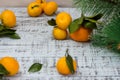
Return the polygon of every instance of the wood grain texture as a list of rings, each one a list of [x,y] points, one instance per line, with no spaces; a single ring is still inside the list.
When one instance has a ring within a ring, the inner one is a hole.
[[[8,38],[0,38],[0,57],[7,56],[12,56],[16,58],[19,62],[20,64],[20,68],[19,72],[16,76],[12,77],[5,77],[5,80],[53,80],[120,80],[120,54],[113,53],[105,49],[96,47],[93,47],[91,43],[90,42],[86,43],[76,42],[70,39],[59,41],[61,40],[55,40],[52,35],[52,31],[53,27],[48,25],[47,21],[52,18],[55,18],[56,15],[50,16],[42,15],[38,17],[30,17],[27,15],[26,8],[7,8],[14,11],[16,15],[17,19],[17,26],[14,28],[16,29],[18,34],[20,35],[21,39],[17,40],[12,39]],[[59,74],[56,69],[56,63],[58,59],[64,55],[67,48],[69,49],[69,52],[72,57],[77,61],[77,71],[74,75],[64,76]],[[57,12],[65,11],[71,14],[71,15],[73,19],[77,18],[81,14],[74,8],[59,8]],[[36,62],[39,62],[43,64],[42,70],[36,73],[28,73],[28,70],[31,65]],[[0,8],[0,11],[4,10],[5,8]]]

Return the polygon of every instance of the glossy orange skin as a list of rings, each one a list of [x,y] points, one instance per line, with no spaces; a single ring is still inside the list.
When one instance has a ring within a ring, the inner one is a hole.
[[[65,75],[70,75],[71,73],[68,66],[66,62],[66,57],[61,57],[58,61],[56,65],[57,70],[60,74]],[[73,65],[75,72],[77,69],[77,63],[74,59],[73,61]]]
[[[52,1],[45,3],[43,5],[44,10],[43,8],[45,14],[49,16],[53,15],[57,10],[58,8],[58,4],[56,2]]]
[[[66,12],[60,12],[56,17],[56,22],[57,26],[61,29],[66,30],[72,21],[72,18],[70,14]]]
[[[76,31],[72,33],[70,33],[70,38],[74,40],[74,41],[78,41],[85,42],[91,40],[89,39],[92,32],[92,29],[89,29],[82,26],[83,27],[81,27]]]
[[[36,2],[32,2],[28,5],[27,9],[28,15],[32,17],[36,17],[40,15],[41,15],[42,11],[42,8],[40,3]],[[36,7],[35,8],[35,6],[36,6]]]
[[[9,74],[7,75],[12,76],[16,75],[19,71],[19,67],[20,67],[18,62],[15,58],[7,56],[6,57],[2,57],[0,60],[0,64],[2,64],[6,69],[9,73]]]

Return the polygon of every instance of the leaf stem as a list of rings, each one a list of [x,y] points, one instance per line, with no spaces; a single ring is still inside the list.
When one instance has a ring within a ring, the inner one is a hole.
[[[66,55],[66,58],[69,54],[68,52],[69,50],[70,49],[66,49],[65,57]]]

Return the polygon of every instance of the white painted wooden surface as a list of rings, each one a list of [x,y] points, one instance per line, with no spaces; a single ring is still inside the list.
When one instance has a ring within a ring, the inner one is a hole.
[[[19,62],[20,64],[20,68],[19,72],[16,76],[12,77],[6,77],[5,80],[7,79],[8,80],[120,80],[120,54],[113,53],[105,49],[93,47],[91,44],[92,43],[86,43],[76,42],[68,38],[67,40],[59,41],[60,40],[55,40],[52,36],[52,31],[53,27],[48,25],[47,22],[49,19],[54,18],[55,18],[56,15],[52,16],[48,16],[44,15],[44,14],[39,17],[34,18],[27,15],[26,8],[6,8],[12,10],[15,12],[17,19],[17,27],[15,28],[17,31],[17,32],[21,37],[21,39],[16,40],[8,38],[0,38],[0,57],[8,56],[12,56],[16,58]],[[58,73],[55,66],[57,61],[60,57],[64,56],[65,52],[68,47],[70,54],[73,58],[77,60],[77,64],[78,64],[77,68],[77,72],[74,75],[64,76]],[[31,65],[36,62],[39,62],[43,64],[42,70],[36,73],[28,73],[28,70]],[[77,9],[71,8],[59,8],[57,12],[57,13],[61,11],[65,11],[69,13],[70,13],[74,20],[76,18],[81,14],[75,10]],[[0,8],[0,11],[4,10],[4,8]]]

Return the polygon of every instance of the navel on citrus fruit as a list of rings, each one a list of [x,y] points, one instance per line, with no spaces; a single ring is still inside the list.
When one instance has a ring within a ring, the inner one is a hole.
[[[16,75],[14,74],[18,73],[19,69],[19,64],[17,60],[15,58],[11,57],[2,57],[0,60],[0,64],[2,64],[9,73],[8,75],[11,76]]]
[[[53,37],[58,40],[63,40],[67,38],[67,30],[63,30],[57,27],[56,26],[53,30]]]
[[[66,57],[61,57],[58,61],[56,66],[57,70],[60,74],[67,75],[71,74],[71,73],[68,66],[66,62]],[[73,63],[74,71],[78,70],[77,69],[77,64],[75,60],[73,60]]]
[[[42,12],[42,8],[40,3],[36,2],[33,2],[29,4],[27,8],[28,15],[32,17],[36,17],[40,15]]]
[[[15,27],[16,23],[16,17],[13,11],[9,10],[5,10],[1,13],[0,17],[1,21],[4,26],[12,28],[13,27]]]
[[[50,16],[51,15],[52,15],[56,12],[58,8],[58,4],[56,2],[52,1],[48,2],[47,2],[46,6],[44,8],[44,12],[45,14]]]
[[[60,12],[56,17],[56,23],[59,28],[64,30],[67,29],[70,24],[72,20],[72,19],[69,13],[65,12]]]
[[[72,33],[70,33],[70,35],[71,39],[72,39],[76,41],[87,41],[91,38],[90,37],[92,30],[88,28],[82,27],[81,26],[78,30]]]

